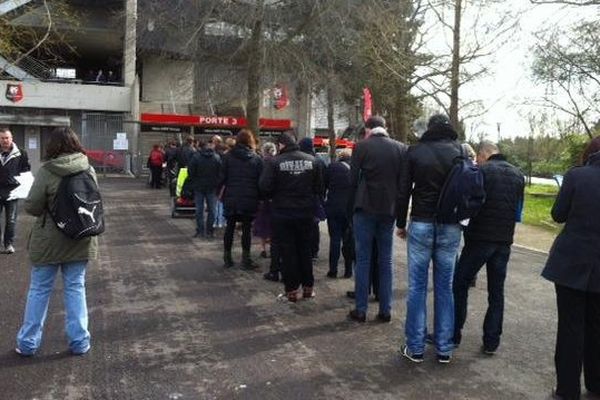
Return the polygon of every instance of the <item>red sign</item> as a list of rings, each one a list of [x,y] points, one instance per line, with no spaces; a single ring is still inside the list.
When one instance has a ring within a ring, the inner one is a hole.
[[[6,94],[5,94],[7,99],[13,102],[18,102],[22,100],[23,98],[23,93],[22,84],[12,84],[8,83],[6,87]]]
[[[247,119],[242,117],[218,116],[205,116],[187,115],[165,114],[157,114],[143,113],[141,116],[141,123],[149,123],[157,125],[178,125],[189,126],[212,127],[235,128],[243,128],[247,126]],[[260,128],[266,130],[286,130],[291,129],[292,125],[290,119],[271,119],[259,118]]]
[[[364,108],[363,113],[363,117],[364,121],[365,121],[372,116],[372,95],[369,89],[365,87],[363,90]]]

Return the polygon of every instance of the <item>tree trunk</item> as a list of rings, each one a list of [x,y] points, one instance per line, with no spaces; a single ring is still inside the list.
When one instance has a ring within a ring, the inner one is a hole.
[[[336,155],[336,139],[335,124],[334,115],[335,111],[334,96],[334,92],[331,84],[328,84],[326,89],[327,99],[327,117],[329,140],[329,152],[330,160],[334,162]]]
[[[450,121],[453,127],[458,130],[460,127],[460,122],[458,114],[459,89],[460,83],[460,38],[461,30],[462,8],[462,0],[455,0],[453,39],[452,61],[451,68],[451,77],[450,116],[449,114]]]
[[[249,45],[248,60],[247,91],[247,113],[248,127],[253,133],[257,140],[260,132],[259,120],[260,116],[260,82],[263,71],[263,28],[264,6],[264,0],[257,0],[256,14]]]

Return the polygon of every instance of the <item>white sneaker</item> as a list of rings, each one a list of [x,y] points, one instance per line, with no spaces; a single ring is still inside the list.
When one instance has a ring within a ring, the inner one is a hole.
[[[13,245],[9,245],[4,248],[4,253],[7,254],[11,254],[15,253],[15,249]]]

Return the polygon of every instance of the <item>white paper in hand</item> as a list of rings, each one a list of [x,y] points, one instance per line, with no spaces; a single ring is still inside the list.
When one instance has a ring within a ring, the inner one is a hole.
[[[20,174],[14,178],[19,182],[19,186],[12,190],[9,195],[8,200],[26,199],[33,184],[34,180],[33,174],[29,171]]]

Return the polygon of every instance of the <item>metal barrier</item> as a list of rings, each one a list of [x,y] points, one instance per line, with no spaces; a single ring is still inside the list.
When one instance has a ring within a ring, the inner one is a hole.
[[[82,118],[81,140],[83,145],[87,152],[90,162],[96,170],[104,174],[109,173],[130,173],[131,169],[131,158],[129,152],[124,150],[113,150],[113,142],[117,133],[124,132],[123,122],[124,118],[123,114],[93,113],[83,113]]]

